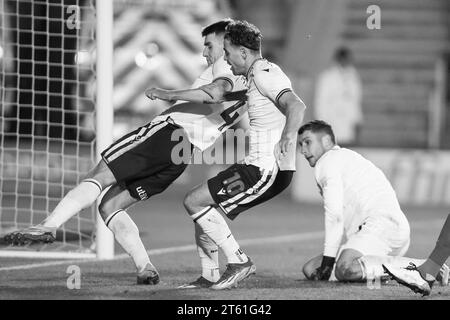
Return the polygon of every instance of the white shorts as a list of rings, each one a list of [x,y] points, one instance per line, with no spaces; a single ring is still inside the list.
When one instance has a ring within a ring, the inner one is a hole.
[[[348,249],[356,250],[362,253],[362,255],[391,256],[403,256],[408,250],[410,242],[410,229],[408,223],[400,223],[389,217],[380,216],[378,217],[370,217],[366,219],[362,225],[360,225],[358,231],[348,237],[347,242],[341,246],[338,255],[338,257],[343,250]]]
[[[410,230],[408,222],[401,224],[391,218],[381,216],[379,217],[369,217],[361,224],[356,232],[348,237],[347,242],[340,247],[336,261],[344,249],[352,249],[360,252],[364,256],[370,255],[377,256],[403,256],[408,250],[410,243]],[[329,281],[337,281],[335,274],[335,263]]]

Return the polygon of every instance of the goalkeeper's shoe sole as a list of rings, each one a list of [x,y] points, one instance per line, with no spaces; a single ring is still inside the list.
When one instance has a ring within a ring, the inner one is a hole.
[[[20,230],[7,234],[4,238],[4,240],[7,244],[19,246],[27,245],[37,243],[53,243],[56,239],[56,228],[51,228],[40,226],[33,226],[28,228]]]
[[[147,264],[147,265],[144,270],[138,273],[137,278],[137,284],[140,285],[155,285],[159,283],[160,279],[159,274],[153,265]]]

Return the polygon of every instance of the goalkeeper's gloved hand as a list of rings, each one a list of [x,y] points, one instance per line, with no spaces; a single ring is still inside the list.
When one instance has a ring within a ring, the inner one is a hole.
[[[316,269],[311,276],[311,279],[317,281],[326,281],[330,278],[333,267],[335,262],[335,258],[333,257],[323,256],[321,266]]]

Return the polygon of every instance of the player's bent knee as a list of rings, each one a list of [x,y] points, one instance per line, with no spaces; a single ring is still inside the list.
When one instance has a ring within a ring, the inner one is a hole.
[[[345,274],[345,270],[343,266],[336,266],[335,271],[335,276],[338,281],[346,281]]]
[[[186,209],[190,215],[197,213],[209,206],[214,206],[214,200],[212,199],[208,189],[205,184],[203,184],[190,191],[185,197],[183,203]]]
[[[98,207],[98,210],[100,215],[104,221],[105,221],[109,214],[107,208],[107,204],[103,201],[102,200]]]
[[[116,211],[117,211],[117,206],[114,202],[114,201],[109,200],[109,201],[102,200],[98,207],[98,210],[100,215],[104,221],[113,213]]]
[[[186,209],[190,215],[194,214],[205,208],[205,207],[209,205],[204,201],[202,197],[202,193],[197,190],[199,189],[195,189],[191,191],[185,196],[183,203]]]
[[[84,178],[85,179],[93,179],[100,183],[104,189],[105,188],[113,184],[117,181],[116,180],[113,174],[109,168],[104,161],[100,161],[92,170],[88,172]]]
[[[302,271],[303,273],[306,278],[306,279],[311,280],[311,277],[314,270],[313,271],[312,264],[309,264],[307,263],[303,266]]]
[[[339,261],[336,265],[335,272],[336,279],[339,281],[357,281],[361,280],[362,277],[360,268],[359,264],[354,262],[355,261]]]
[[[190,193],[186,194],[184,200],[183,199],[183,204],[187,211],[191,214],[192,211],[193,213],[193,209],[195,206],[195,197],[192,192],[188,192]]]

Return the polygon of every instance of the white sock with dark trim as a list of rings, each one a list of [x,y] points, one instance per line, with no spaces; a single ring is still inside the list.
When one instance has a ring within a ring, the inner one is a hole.
[[[207,234],[223,251],[227,259],[228,263],[244,263],[248,261],[248,258],[244,252],[240,249],[239,245],[234,238],[226,222],[220,213],[214,207],[208,207],[191,216],[196,223],[202,228],[203,232]]]
[[[77,186],[74,189],[70,190],[58,204],[53,211],[41,224],[48,227],[58,228],[71,218],[82,210],[91,206],[102,192],[102,187],[100,183],[93,179],[85,179]]]
[[[195,222],[195,236],[197,247],[197,251],[199,255],[202,269],[202,277],[212,282],[217,282],[220,277],[219,264],[219,260],[218,247],[213,241],[207,234],[203,232],[202,228]]]
[[[105,223],[109,229],[113,232],[115,238],[125,251],[130,255],[134,262],[138,272],[142,272],[146,265],[151,263],[146,250],[139,235],[139,231],[137,226],[127,213],[123,210],[119,210],[106,217]]]
[[[227,257],[228,263],[244,263],[248,261],[248,257],[247,256],[240,248],[234,237],[230,232],[224,242],[220,245],[220,247],[223,251],[226,257]]]

